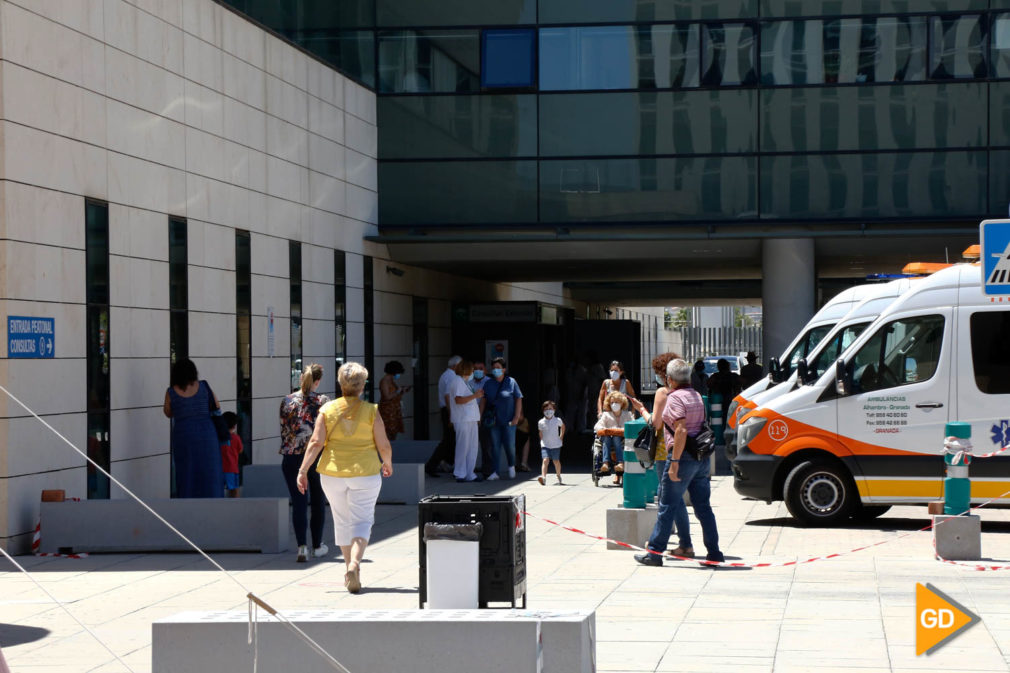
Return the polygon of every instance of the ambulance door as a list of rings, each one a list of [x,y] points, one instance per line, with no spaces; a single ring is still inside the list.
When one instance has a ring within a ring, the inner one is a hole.
[[[978,455],[992,452],[1010,444],[1010,310],[1005,305],[961,307],[958,317],[958,343],[963,354],[958,360],[958,374],[952,419],[971,423],[973,452]],[[1010,450],[997,457],[974,460],[970,466],[972,482],[971,488],[972,502],[978,502],[997,497],[1010,497],[1006,493],[1010,488]]]
[[[948,421],[952,351],[952,309],[945,307],[924,313],[899,316],[885,323],[847,359],[847,394],[838,399],[838,438],[851,452],[852,469],[862,501],[866,503],[919,502],[941,496],[942,466],[940,462],[944,424]]]

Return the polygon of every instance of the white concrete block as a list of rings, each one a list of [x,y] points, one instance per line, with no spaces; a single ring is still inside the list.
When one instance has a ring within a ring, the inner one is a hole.
[[[71,3],[67,3],[60,0],[20,0],[19,5],[55,22],[101,40],[105,32],[102,20],[104,9],[104,0],[81,0]]]
[[[164,402],[164,395],[170,381],[170,362],[169,357],[153,358],[120,359],[115,357],[115,351],[110,349],[112,359],[110,363],[111,395],[111,408],[116,409],[143,407],[161,407]],[[114,349],[115,335],[110,333],[110,342]]]
[[[113,461],[125,461],[150,456],[168,453],[171,441],[171,421],[164,416],[162,405],[151,407],[113,410],[110,415],[111,425],[110,429],[111,457]]]
[[[86,194],[95,198],[108,198],[107,159],[107,150],[5,121],[3,127],[4,142],[2,151],[5,158],[4,175],[5,179],[75,194]]]
[[[242,497],[266,497],[291,498],[278,460],[276,463],[247,465],[242,467]]]
[[[375,191],[365,189],[352,184],[346,184],[346,201],[345,214],[350,218],[370,224],[376,224],[378,220],[377,195]]]
[[[0,420],[0,437],[5,437],[7,456],[5,476],[10,477],[68,469],[81,465],[83,459],[55,434],[33,417],[24,417]],[[73,414],[57,414],[44,417],[47,422],[79,448],[85,450],[83,439],[87,433],[87,416],[83,413]]]
[[[300,89],[308,89],[308,63],[312,60],[306,58],[290,44],[273,36],[265,36],[265,68],[268,73]]]
[[[309,148],[309,135],[306,129],[296,126],[276,117],[267,115],[267,153],[275,157],[303,166],[308,165]]]
[[[185,101],[184,99],[186,125],[220,136],[232,137],[224,132],[224,96],[219,92],[187,79],[184,83]]]
[[[234,358],[236,354],[236,315],[228,313],[207,313],[190,311],[188,316],[190,340],[189,345],[190,357],[194,358],[199,357]]]
[[[377,358],[392,359],[409,359],[412,348],[412,327],[406,326],[381,324],[375,326],[375,353]]]
[[[977,515],[958,516],[940,515],[934,515],[932,519],[934,544],[936,555],[943,559],[973,561],[981,559],[981,518]]]
[[[625,509],[621,507],[607,509],[606,518],[606,537],[637,546],[643,546],[650,537],[655,525],[658,513],[658,506],[650,503],[643,509]],[[628,549],[607,541],[607,550],[626,550]]]
[[[39,385],[39,381],[86,381],[86,361],[82,359],[55,359],[17,359],[0,361],[0,381],[6,373],[6,387],[32,410],[41,415],[81,412],[85,411],[87,400],[80,387],[68,385]],[[3,396],[0,400],[0,417],[19,417],[27,415],[23,408]],[[60,337],[57,332],[57,349]]]
[[[110,471],[112,475],[129,489],[146,500],[150,498],[165,499],[170,497],[170,483],[171,479],[170,456],[166,449],[165,453],[117,462],[112,462]],[[113,482],[110,487],[110,494],[113,499],[127,498],[127,494]]]
[[[261,111],[266,111],[267,81],[267,74],[246,62],[227,53],[223,53],[222,58],[224,76],[223,93]]]
[[[375,93],[347,78],[343,78],[344,88],[344,108],[349,115],[354,115],[363,121],[374,125],[376,121]]]
[[[377,191],[377,163],[375,159],[347,148],[345,155],[345,172],[347,181],[370,191]]]
[[[377,156],[377,128],[375,124],[367,122],[352,114],[345,115],[344,145],[350,149],[372,158]]]
[[[544,670],[559,673],[589,673],[595,670],[595,613],[591,611],[547,610],[361,610],[327,611],[288,610],[280,604],[278,609],[330,652],[350,671],[375,670],[376,652],[381,643],[383,673],[445,673],[449,671],[480,671],[484,673],[533,673]],[[248,615],[247,611],[182,613],[153,623],[152,653],[154,673],[194,673],[214,670],[226,673],[250,670],[254,650],[247,643]],[[284,626],[261,611],[258,623],[258,660],[263,670],[326,670],[327,665]]]
[[[311,362],[316,362],[332,369],[332,358],[335,351],[334,347],[336,336],[334,321],[310,320],[305,319],[302,328],[303,366]]]
[[[55,552],[62,548],[71,548],[78,552],[122,552],[189,551],[193,548],[132,499],[42,503],[42,552]],[[208,551],[259,551],[265,553],[275,553],[287,550],[290,531],[288,500],[284,498],[195,498],[191,499],[146,499],[147,504],[197,545]]]
[[[234,401],[236,397],[237,385],[236,379],[237,375],[235,357],[198,357],[194,356],[192,360],[197,367],[200,379],[207,381],[221,404],[223,411],[235,410]]]
[[[298,88],[271,75],[266,74],[266,112],[279,118],[284,119],[300,127],[308,129],[308,96],[304,90]]]
[[[167,262],[155,261],[145,259],[112,255],[109,261],[110,283],[110,304],[115,305],[137,308],[169,310],[169,266]]]
[[[111,152],[108,156],[108,200],[162,213],[181,213],[187,201],[187,181],[185,172],[158,164]]]
[[[6,119],[39,129],[97,145],[104,145],[106,141],[106,125],[105,121],[106,99],[98,94],[70,83],[19,66],[13,63],[6,63],[3,80],[4,114]],[[24,95],[29,90],[32,95]]]
[[[84,210],[83,198],[34,186],[10,182],[3,182],[3,215],[0,230],[5,232],[4,238],[30,243],[38,243],[59,247],[84,249],[84,226],[67,226],[68,222],[83,220],[82,214]]]
[[[189,264],[233,271],[235,267],[235,232],[233,228],[189,218],[187,225],[187,251]]]
[[[170,320],[168,311],[131,308],[122,308],[113,306],[110,310],[110,319],[111,351],[116,358],[155,358],[168,356],[170,352]]]
[[[413,322],[413,304],[412,297],[406,294],[399,294],[376,291],[375,296],[375,321],[382,324],[411,326]]]
[[[262,152],[266,152],[266,114],[261,110],[233,98],[223,97],[224,137]]]
[[[109,218],[110,254],[168,262],[168,217],[163,213],[127,207],[117,204],[109,204]]]
[[[275,38],[270,37],[263,31],[240,15],[227,11],[223,11],[220,19],[221,29],[220,37],[217,42],[227,52],[251,64],[259,69],[265,68],[266,64],[265,58],[266,40]]]
[[[236,307],[235,282],[235,273],[230,271],[190,265],[188,272],[188,307],[190,311],[202,311],[234,314]]]
[[[339,144],[343,144],[344,136],[344,114],[343,110],[315,97],[310,96],[308,101],[309,129],[312,133]]]
[[[309,181],[309,202],[312,207],[336,214],[344,213],[346,205],[346,183],[330,176],[315,172],[308,173]]]
[[[7,316],[50,317],[55,321],[56,340],[54,357],[59,359],[82,358],[86,356],[86,334],[85,330],[86,306],[79,304],[55,303],[40,304],[32,301],[1,300],[0,305],[0,315]],[[7,358],[7,339],[0,342],[0,357]]]
[[[106,78],[106,90],[109,97],[140,108],[149,112],[168,117],[179,122],[184,122],[184,107],[181,103],[185,93],[183,77],[129,54],[110,48],[105,54]],[[190,53],[188,49],[192,46],[199,54],[199,43],[193,45],[187,44],[187,77],[212,88],[219,88],[209,84],[203,73],[189,72]],[[209,72],[213,72],[213,60],[203,63]]]
[[[184,60],[184,69],[185,78],[216,91],[222,91],[224,86],[224,60],[228,58],[214,45],[187,33],[183,38]]]
[[[81,467],[37,474],[24,475],[8,478],[6,482],[8,505],[6,518],[0,517],[0,537],[33,533],[39,517],[41,491],[47,489],[63,489],[68,497],[82,498],[86,496],[87,481],[83,458],[79,458]],[[28,548],[19,549],[14,553],[28,553]],[[30,544],[30,537],[26,542]]]

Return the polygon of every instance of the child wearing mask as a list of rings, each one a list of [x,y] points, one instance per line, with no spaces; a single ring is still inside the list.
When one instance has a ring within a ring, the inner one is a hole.
[[[610,462],[611,452],[614,452],[615,472],[614,485],[620,485],[624,470],[623,459],[624,444],[623,439],[623,429],[626,422],[634,419],[629,409],[628,397],[620,392],[614,391],[607,394],[604,408],[594,428],[595,433],[602,436],[603,448],[602,465],[599,473],[608,473],[610,469]]]
[[[556,404],[549,400],[543,403],[542,407],[543,417],[538,424],[541,447],[542,464],[541,475],[537,481],[545,486],[549,465],[553,461],[558,484],[562,486],[560,456],[566,424],[556,415]]]

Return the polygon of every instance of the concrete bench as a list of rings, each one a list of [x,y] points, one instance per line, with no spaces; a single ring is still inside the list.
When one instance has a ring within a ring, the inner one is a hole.
[[[394,473],[391,477],[383,479],[378,502],[385,504],[415,504],[424,497],[424,465],[438,444],[438,440],[397,440],[392,442],[392,449]]]
[[[242,467],[242,498],[252,497],[289,498],[289,492],[279,463],[277,464],[249,465]]]
[[[588,673],[596,671],[594,611],[546,610],[396,610],[286,611],[282,612],[351,671],[381,671],[385,673],[518,673]],[[253,647],[247,644],[247,611],[237,612],[188,612],[152,623],[152,647],[153,673],[244,673],[252,669]],[[331,671],[321,658],[288,629],[260,610],[258,624],[258,664],[261,671]],[[537,650],[542,636],[542,654]]]
[[[189,551],[193,549],[149,512],[133,500],[88,500],[77,502],[41,502],[41,552],[53,552],[68,549],[78,552],[134,552]],[[288,550],[290,531],[289,502],[286,498],[261,498],[159,499],[146,501],[152,508],[205,551],[258,551],[264,553],[278,553]]]

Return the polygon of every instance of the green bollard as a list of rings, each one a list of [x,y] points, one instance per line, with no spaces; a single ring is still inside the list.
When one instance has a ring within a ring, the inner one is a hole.
[[[971,489],[969,474],[969,467],[971,460],[971,455],[968,450],[962,451],[955,447],[951,447],[946,440],[950,438],[965,440],[970,440],[971,434],[971,425],[963,422],[950,422],[945,425],[945,449],[944,458],[946,469],[946,476],[944,480],[944,515],[959,515],[968,514],[970,509]]]
[[[624,509],[644,509],[646,505],[647,482],[646,471],[638,459],[634,449],[634,443],[641,429],[645,427],[645,422],[641,420],[633,420],[624,425],[624,457],[623,494],[624,498],[623,505]]]
[[[645,501],[648,503],[654,502],[658,487],[659,480],[654,465],[649,467],[645,468]],[[626,444],[633,449],[633,444],[639,433],[648,425],[643,419],[635,419],[625,424],[624,430],[626,443],[630,440],[631,444]],[[625,460],[626,470],[628,464]]]
[[[717,445],[724,445],[725,441],[723,436],[723,432],[725,427],[724,422],[723,397],[722,394],[714,393],[710,395],[710,425],[715,435]]]

